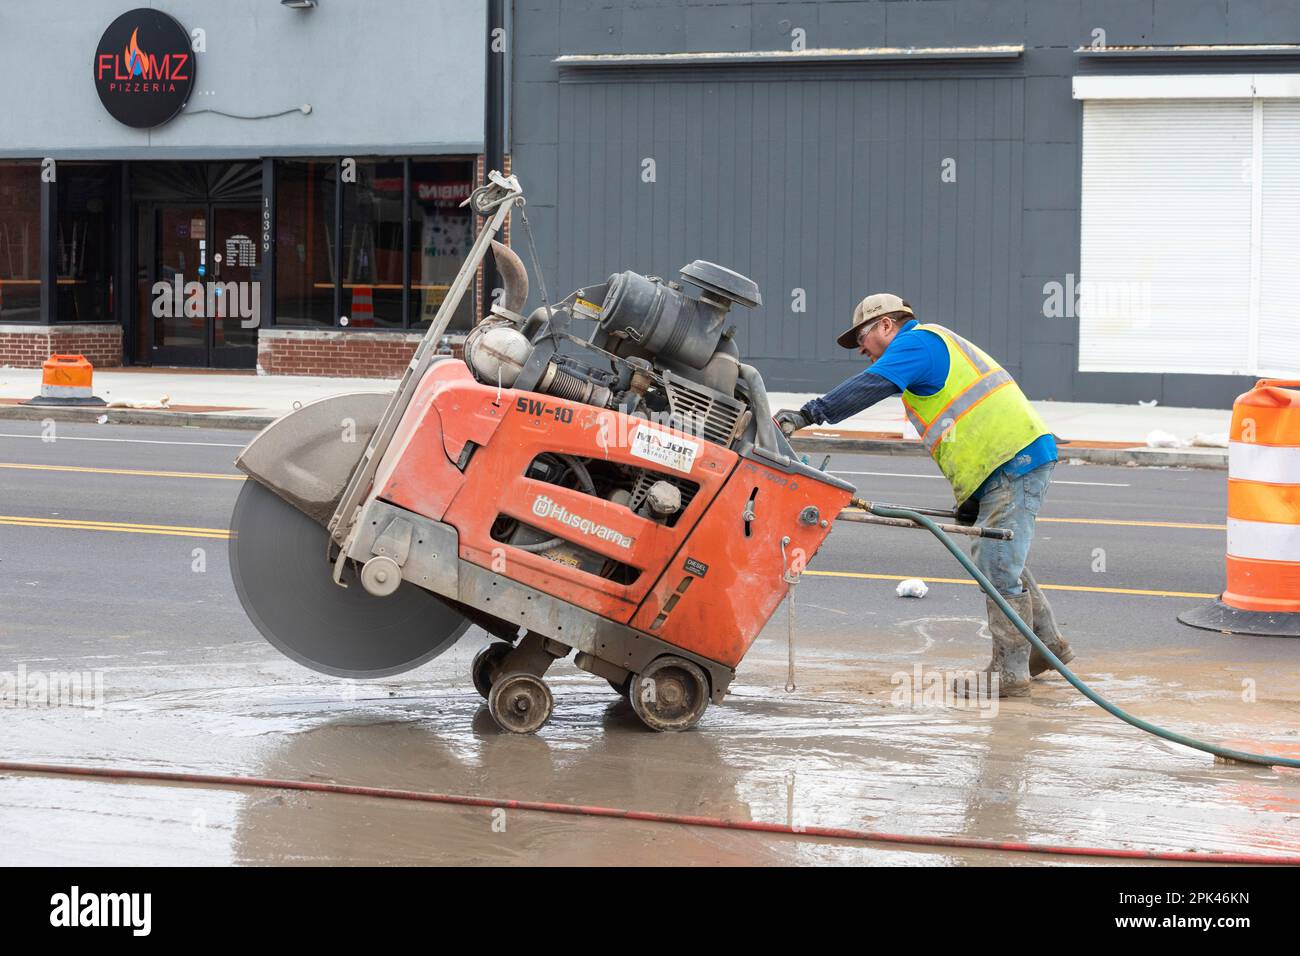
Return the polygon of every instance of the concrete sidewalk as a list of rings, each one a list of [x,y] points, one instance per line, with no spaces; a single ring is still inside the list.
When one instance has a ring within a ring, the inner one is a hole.
[[[353,392],[387,392],[394,389],[397,381],[388,379],[257,375],[252,372],[243,373],[159,368],[95,370],[93,380],[93,393],[108,403],[108,407],[23,406],[16,404],[40,393],[41,369],[0,368],[0,419],[95,421],[104,416],[110,423],[224,427],[240,429],[259,429],[298,406],[331,396]]]
[[[301,404],[346,392],[383,392],[395,388],[395,380],[262,375],[201,370],[155,369],[101,370],[94,373],[94,393],[110,404],[108,408],[62,408],[21,406],[16,404],[40,393],[41,370],[0,368],[0,419],[96,420],[105,415],[107,422],[190,425],[257,429]],[[1062,457],[1103,463],[1226,468],[1226,446],[1204,446],[1204,440],[1225,442],[1231,416],[1229,409],[1195,409],[1040,401],[1033,403],[1063,443]],[[896,396],[834,426],[818,426],[799,432],[794,445],[802,451],[860,451],[925,454],[904,415],[901,402]],[[771,409],[798,408],[815,395],[777,392],[770,394]],[[1150,447],[1153,432],[1180,443],[1177,447]]]
[[[254,373],[214,372],[203,370],[151,369],[95,370],[93,378],[95,395],[110,403],[127,403],[156,408],[165,396],[170,406],[253,413],[263,417],[276,417],[292,409],[296,403],[304,404],[317,399],[349,392],[375,392],[393,390],[397,381],[385,379],[258,375]],[[40,392],[41,369],[0,368],[0,400],[27,400]]]

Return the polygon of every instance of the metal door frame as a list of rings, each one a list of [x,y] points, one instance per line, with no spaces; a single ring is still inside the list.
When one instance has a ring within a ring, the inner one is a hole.
[[[250,211],[255,219],[261,216],[262,210],[258,202],[169,199],[136,201],[133,212],[137,241],[132,245],[131,255],[139,257],[139,237],[147,236],[147,258],[144,262],[137,261],[131,274],[136,278],[131,289],[136,319],[145,323],[144,348],[147,354],[135,356],[136,361],[155,366],[168,366],[233,369],[253,369],[256,365],[256,345],[240,346],[217,346],[215,342],[215,322],[210,317],[206,322],[203,346],[155,346],[155,321],[151,311],[142,317],[138,300],[141,269],[147,270],[144,279],[148,290],[159,280],[158,256],[161,245],[159,231],[159,212],[166,207],[203,207],[209,234],[215,235],[217,214],[220,209],[244,208]],[[205,276],[201,281],[207,281],[211,276]]]

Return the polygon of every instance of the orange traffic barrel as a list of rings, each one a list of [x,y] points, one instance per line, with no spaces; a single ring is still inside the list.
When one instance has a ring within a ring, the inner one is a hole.
[[[72,355],[54,354],[43,362],[41,391],[39,395],[21,404],[32,405],[88,405],[101,406],[107,403],[93,395],[92,386],[93,366],[83,355]]]
[[[1300,381],[1260,380],[1254,389],[1238,397],[1234,405],[1229,447],[1226,561],[1226,586],[1217,601],[1178,615],[1183,624],[1230,633],[1277,636],[1300,636]]]

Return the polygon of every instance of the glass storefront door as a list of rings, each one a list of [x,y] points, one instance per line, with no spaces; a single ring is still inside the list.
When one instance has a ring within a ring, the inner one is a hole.
[[[259,237],[261,225],[261,209],[259,205],[215,204],[212,208],[213,233],[216,238],[215,248],[210,251],[209,273],[222,291],[227,307],[212,322],[214,360],[209,364],[229,368],[254,368],[256,363],[257,328],[261,314],[261,278],[263,273]]]
[[[246,203],[143,203],[138,209],[137,302],[142,351],[154,365],[230,368],[253,368],[256,361],[256,324],[260,321],[262,268],[257,238],[260,225],[260,206]]]

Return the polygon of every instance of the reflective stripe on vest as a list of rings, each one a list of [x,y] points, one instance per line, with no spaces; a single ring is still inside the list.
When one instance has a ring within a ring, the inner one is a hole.
[[[940,333],[945,342],[955,346],[979,374],[987,374],[991,367],[971,344],[945,327],[930,322],[917,327]],[[918,435],[924,439],[927,425],[905,400],[904,406],[908,418]],[[926,445],[927,451],[931,450],[932,443]]]
[[[950,358],[948,375],[941,390],[927,397],[905,390],[902,399],[910,422],[920,435],[923,444],[949,480],[959,503],[973,494],[988,475],[1041,436],[1051,432],[1018,387],[1010,374],[976,346],[940,325],[926,324],[916,327],[937,334],[944,342]]]
[[[917,433],[918,437],[922,437],[926,429],[926,424],[904,400],[904,408],[909,421]]]
[[[943,326],[932,323],[928,323],[920,327],[940,333],[948,338],[951,342],[963,355],[981,375],[987,374],[993,367],[970,342]]]
[[[927,451],[933,454],[936,446],[959,419],[966,414],[988,395],[1000,388],[1013,382],[1012,375],[1000,368],[978,379],[975,383],[957,396],[948,407],[943,410],[936,422],[932,422],[926,431],[920,436]]]

